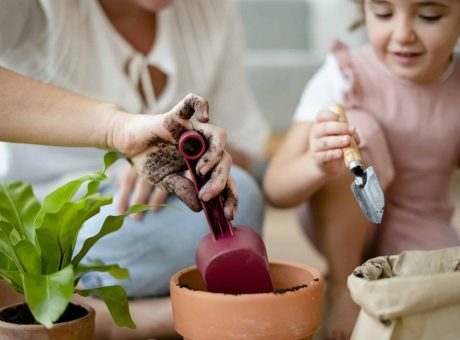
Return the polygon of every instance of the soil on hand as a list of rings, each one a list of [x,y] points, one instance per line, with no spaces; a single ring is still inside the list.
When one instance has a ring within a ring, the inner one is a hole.
[[[28,325],[39,324],[34,318],[26,303],[9,308],[5,309],[0,312],[0,320],[5,322],[17,324]],[[84,316],[88,314],[87,310],[80,306],[79,305],[69,304],[66,310],[56,323],[60,323],[75,320]]]

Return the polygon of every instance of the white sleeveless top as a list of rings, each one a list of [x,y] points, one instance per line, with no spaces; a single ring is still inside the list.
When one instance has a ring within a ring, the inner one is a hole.
[[[269,127],[250,93],[242,65],[241,54],[242,46],[240,24],[233,1],[193,0],[174,0],[169,7],[158,13],[158,27],[155,47],[145,56],[133,49],[111,24],[97,0],[0,0],[0,65],[22,74],[98,100],[115,103],[127,111],[135,113],[161,113],[169,110],[189,92],[193,92],[209,100],[211,123],[224,127],[227,131],[230,145],[256,158],[262,156],[264,144],[269,134]],[[89,148],[68,148],[6,143],[1,143],[0,156],[0,180],[11,180],[20,179],[35,184],[36,190],[54,188],[57,183],[101,167],[103,151]],[[147,65],[154,65],[163,71],[168,77],[167,85],[160,97],[156,98],[153,91]],[[138,87],[143,89],[145,99],[139,94]]]

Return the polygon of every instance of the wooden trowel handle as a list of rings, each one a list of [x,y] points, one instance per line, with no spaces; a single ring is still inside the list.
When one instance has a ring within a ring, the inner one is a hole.
[[[362,159],[359,150],[353,137],[352,136],[351,142],[349,147],[343,148],[344,157],[344,161],[346,165],[350,170],[358,165],[362,167]],[[338,104],[333,105],[328,108],[331,112],[335,113],[344,118],[348,124],[348,120],[344,108]]]

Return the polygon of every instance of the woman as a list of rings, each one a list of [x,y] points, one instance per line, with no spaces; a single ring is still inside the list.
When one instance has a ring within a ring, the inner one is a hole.
[[[269,130],[250,93],[242,68],[240,32],[233,2],[229,1],[195,0],[162,1],[158,0],[62,1],[52,0],[22,1],[0,0],[3,10],[0,14],[0,64],[27,76],[50,83],[92,98],[114,103],[127,111],[137,113],[151,113],[166,112],[188,92],[194,92],[208,99],[211,109],[211,123],[227,128],[229,151],[236,164],[246,167],[260,155]],[[195,214],[187,209],[180,210],[164,208],[126,222],[116,239],[109,238],[92,252],[89,257],[117,263],[130,269],[132,280],[122,283],[129,295],[141,299],[132,302],[131,310],[138,329],[135,334],[121,332],[121,338],[133,336],[158,337],[172,333],[170,306],[168,301],[156,297],[168,295],[168,281],[173,272],[193,263],[195,249],[202,236],[208,232],[203,214]],[[101,156],[100,152],[81,149],[64,149],[8,144],[9,160],[3,180],[19,178],[34,184],[40,194],[68,179],[98,167]],[[114,196],[119,208],[110,207],[106,215],[124,211],[129,203],[172,203],[181,207],[179,200],[140,178],[134,170],[128,167],[114,173],[118,191]],[[235,217],[235,223],[252,226],[260,232],[263,220],[263,199],[258,187],[251,177],[239,167],[234,167],[232,173],[239,191],[240,209]],[[85,285],[112,284],[109,277],[91,276],[84,280]],[[100,221],[94,219],[82,231],[86,237]],[[102,187],[102,193],[115,190],[110,187]],[[162,307],[153,307],[159,302]]]

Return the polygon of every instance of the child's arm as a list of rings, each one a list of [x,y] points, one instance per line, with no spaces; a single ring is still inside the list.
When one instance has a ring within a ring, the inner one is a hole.
[[[325,110],[319,113],[315,122],[298,122],[292,126],[282,144],[269,164],[263,183],[265,193],[269,201],[274,205],[280,207],[290,207],[295,206],[308,199],[329,180],[346,170],[343,160],[343,154],[342,149],[350,144],[352,134],[359,144],[358,136],[354,132],[354,128],[345,123],[339,116],[329,111]]]

